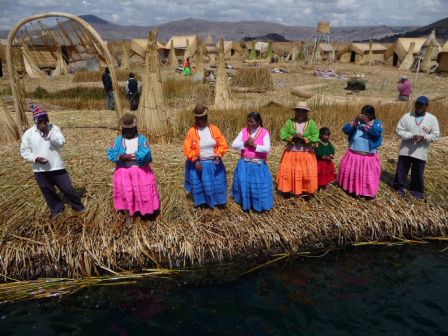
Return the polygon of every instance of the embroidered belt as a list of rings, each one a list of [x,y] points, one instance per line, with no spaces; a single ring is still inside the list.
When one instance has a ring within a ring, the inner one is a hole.
[[[376,153],[372,153],[359,151],[355,150],[349,149],[350,152],[354,154],[365,156],[375,156]]]

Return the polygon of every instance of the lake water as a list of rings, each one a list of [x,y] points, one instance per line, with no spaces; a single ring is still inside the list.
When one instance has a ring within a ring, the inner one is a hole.
[[[360,247],[330,252],[322,258],[290,258],[260,271],[239,277],[241,269],[211,269],[201,275],[202,281],[189,274],[170,280],[146,281],[131,285],[93,287],[81,290],[73,295],[60,298],[0,304],[0,335],[216,335],[444,335],[448,335],[448,252],[440,252],[448,244],[434,243],[422,246]]]

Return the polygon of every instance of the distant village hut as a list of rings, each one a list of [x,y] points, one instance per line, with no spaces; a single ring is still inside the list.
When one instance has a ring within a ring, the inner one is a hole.
[[[198,35],[187,35],[185,36],[172,36],[165,45],[165,57],[168,57],[171,47],[171,41],[173,44],[175,54],[178,59],[182,59],[186,57],[192,58],[197,52],[198,40]]]
[[[437,57],[438,67],[439,70],[443,72],[448,72],[448,43],[447,41],[439,53]]]
[[[344,63],[367,64],[369,61],[369,54],[370,48],[369,43],[351,43],[337,53],[336,57],[340,62]],[[374,62],[384,62],[384,55],[386,52],[387,48],[381,44],[377,43],[372,43],[371,50]]]

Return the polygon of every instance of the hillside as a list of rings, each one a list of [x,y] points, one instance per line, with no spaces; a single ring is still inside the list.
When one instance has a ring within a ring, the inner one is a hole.
[[[383,39],[378,39],[378,42],[391,42],[395,41],[398,37],[420,37],[429,35],[433,29],[435,29],[437,38],[441,40],[448,40],[448,18],[443,19],[423,27],[418,28],[407,32],[396,34],[382,38]]]
[[[216,39],[222,37],[226,39],[239,40],[246,38],[269,36],[274,34],[283,36],[287,40],[313,39],[315,32],[315,27],[297,26],[289,26],[276,23],[260,21],[216,22],[199,19],[194,19],[190,18],[166,23],[156,26],[130,26],[120,25],[109,22],[94,15],[82,15],[81,17],[92,25],[105,40],[119,40],[135,38],[143,38],[147,37],[149,30],[158,29],[160,41],[167,40],[173,35],[181,35],[196,34],[204,38],[211,33]],[[332,39],[342,41],[362,40],[371,38],[378,39],[415,29],[415,26],[391,26],[382,25],[378,26],[332,27]],[[6,38],[9,31],[0,31],[0,38]]]

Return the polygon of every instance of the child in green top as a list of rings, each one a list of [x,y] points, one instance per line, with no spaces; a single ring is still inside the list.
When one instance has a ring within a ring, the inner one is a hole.
[[[335,181],[335,167],[333,162],[335,151],[334,147],[330,141],[330,137],[331,133],[329,128],[323,126],[319,131],[319,139],[318,146],[315,150],[318,162],[318,188],[326,188]]]

